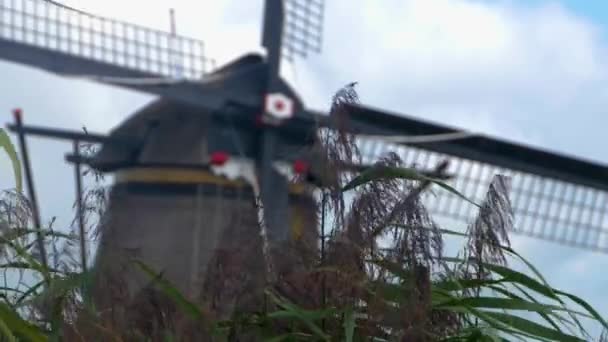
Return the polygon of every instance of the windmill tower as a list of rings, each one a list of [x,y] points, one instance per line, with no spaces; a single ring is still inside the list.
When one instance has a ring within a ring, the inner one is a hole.
[[[304,184],[291,184],[292,175],[281,173],[276,159],[277,145],[290,150],[291,158],[298,155],[295,151],[314,141],[299,134],[289,145],[274,129],[303,106],[297,95],[279,75],[281,61],[285,52],[305,54],[309,49],[305,47],[295,50],[289,39],[283,38],[285,23],[303,9],[295,6],[287,12],[281,1],[266,2],[263,44],[267,51],[267,56],[247,55],[208,74],[193,90],[217,103],[217,109],[207,103],[203,106],[162,98],[143,108],[110,133],[110,138],[130,140],[130,145],[105,143],[98,155],[89,162],[93,168],[116,175],[94,269],[96,276],[95,296],[102,307],[116,304],[117,296],[124,295],[119,301],[129,304],[151,280],[131,263],[133,258],[142,260],[194,300],[204,300],[222,317],[231,314],[233,307],[259,298],[270,273],[293,270],[296,262],[314,264],[318,239],[316,204],[311,190]],[[220,103],[217,99],[232,93],[257,100],[254,96],[264,94],[262,107]],[[298,257],[288,251],[297,249]]]

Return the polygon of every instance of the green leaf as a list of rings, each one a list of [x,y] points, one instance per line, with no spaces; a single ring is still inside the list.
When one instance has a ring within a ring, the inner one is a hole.
[[[422,226],[416,226],[408,225],[400,223],[391,223],[390,226],[403,229],[418,229],[435,230],[443,234],[450,235],[452,235],[462,237],[468,237],[470,236],[465,233],[463,233],[451,230],[439,228],[433,228]]]
[[[565,304],[557,294],[562,292],[554,289],[548,285],[537,270],[526,260],[514,251],[507,247],[502,247],[510,253],[516,256],[526,263],[535,274],[537,274],[543,283],[527,275],[503,266],[493,264],[483,263],[484,267],[502,276],[505,282],[519,284],[548,298],[558,301],[561,305],[563,311],[567,312],[577,325],[580,331],[584,332],[585,330],[575,314],[577,313],[566,308]],[[601,319],[600,321],[604,326],[605,322],[594,309],[589,306],[585,307],[595,319]],[[463,260],[456,258],[444,258],[444,260],[452,262],[460,262]]]
[[[608,325],[606,322],[597,311],[590,306],[587,302],[578,297],[574,295],[570,294],[557,290],[555,290],[556,293],[562,296],[564,296],[570,299],[584,308],[597,320],[603,325],[604,329],[608,329]]]
[[[2,319],[0,319],[0,328],[1,336],[3,336],[7,341],[12,342],[17,342],[17,340],[15,336],[13,334],[10,329]],[[3,339],[2,339],[3,341],[5,340]]]
[[[0,331],[6,340],[10,342],[17,342],[17,338],[13,334],[9,328],[4,321],[0,319]]]
[[[442,339],[438,341],[444,342],[457,341],[461,342],[464,341],[468,342],[471,341],[479,342],[477,341],[498,342],[508,342],[508,340],[504,338],[499,337],[496,330],[488,327],[480,327],[476,326],[474,327],[470,327],[459,329],[457,335],[453,335]]]
[[[0,269],[12,268],[15,269],[33,269],[30,265],[29,263],[23,262],[10,262],[6,263],[0,264]]]
[[[554,299],[558,299],[557,295],[553,292],[551,287],[543,284],[527,275],[522,273],[503,266],[493,264],[483,263],[483,267],[488,269],[498,274],[503,277],[505,281],[511,282],[518,283],[538,293],[550,298]]]
[[[464,306],[455,307],[449,308],[447,310],[458,313],[465,313],[473,316],[492,327],[492,328],[515,337],[524,336],[535,340],[539,340],[548,342],[552,342],[555,340],[548,339],[541,336],[523,331],[516,330],[510,325],[500,321],[488,315],[489,312],[487,311],[478,310],[474,308]],[[469,323],[478,326],[479,323]]]
[[[463,237],[469,237],[469,235],[468,234],[455,231],[446,229],[439,228],[438,231],[442,233],[442,234],[458,236]]]
[[[424,175],[412,168],[381,166],[374,166],[364,171],[358,176],[356,177],[343,187],[342,191],[346,192],[359,186],[376,180],[393,179],[402,179],[418,181],[427,181],[437,185],[452,193],[470,203],[480,208],[481,206],[472,201],[451,186],[444,182]]]
[[[367,169],[362,172],[345,186],[343,187],[342,191],[349,191],[359,186],[373,181],[391,179],[397,179],[397,178],[410,180],[423,181],[429,180],[431,179],[421,174],[412,168],[406,168],[383,166],[375,166]]]
[[[321,319],[329,314],[335,313],[335,310],[322,310],[312,311],[304,310],[289,302],[284,299],[279,299],[277,295],[269,291],[266,291],[267,295],[279,306],[285,310],[278,311],[268,314],[268,317],[275,318],[296,318],[306,325],[314,334],[326,341],[330,341],[330,338],[323,331],[320,327],[313,322],[317,320]]]
[[[575,336],[569,335],[547,327],[526,319],[513,315],[497,312],[483,312],[487,315],[501,322],[518,330],[540,337],[555,341],[576,342],[583,342],[586,341]]]
[[[4,291],[17,293],[22,294],[24,293],[24,291],[19,289],[8,286],[0,286],[0,291]]]
[[[84,287],[83,285],[87,284],[91,273],[84,273],[74,272],[59,276],[55,276],[51,279],[50,284],[45,290],[37,296],[43,299],[51,299],[54,304],[60,307],[70,292]],[[39,283],[27,292],[31,291],[42,284]]]
[[[523,300],[523,298],[508,290],[497,286],[489,286],[490,289],[501,294],[510,298],[521,299]],[[544,319],[555,329],[561,332],[563,330],[554,321],[549,314],[542,312],[537,313]],[[534,297],[529,294],[517,284],[513,284],[515,288],[516,288],[521,292],[531,301],[540,304]]]
[[[23,302],[31,295],[35,294],[36,291],[46,283],[43,281],[41,281],[30,288],[24,293],[20,296],[16,302],[16,305],[20,305]]]
[[[168,331],[167,332],[166,330],[165,335],[164,341],[167,342],[171,342],[175,341],[175,339],[172,333]]]
[[[375,257],[366,261],[371,262],[385,270],[389,271],[391,273],[395,276],[399,277],[401,279],[407,279],[411,278],[411,272],[405,268],[401,264],[388,260],[388,259]]]
[[[329,341],[329,337],[325,334],[324,334],[322,330],[318,325],[314,323],[312,319],[305,314],[296,310],[284,309],[286,310],[281,310],[272,312],[267,314],[268,317],[274,319],[296,319],[300,321],[306,325],[313,333],[324,340]]]
[[[543,283],[552,293],[557,301],[565,308],[565,304],[556,294],[556,290],[549,286],[547,282],[539,271],[528,261],[526,259],[511,248],[507,246],[501,246],[502,249],[506,251],[510,254],[520,259]],[[575,315],[570,314],[571,318],[575,321],[578,327],[581,331],[585,331],[581,323]],[[601,323],[606,327],[605,323],[602,319]]]
[[[267,342],[271,342],[290,341],[310,341],[313,336],[309,334],[299,333],[288,333],[268,338],[263,341]]]
[[[186,299],[177,288],[174,287],[170,282],[163,278],[161,274],[157,273],[151,268],[142,262],[135,259],[134,263],[138,265],[161,289],[164,293],[168,296],[179,306],[194,319],[201,321],[204,319],[204,315],[202,311],[194,304]]]
[[[18,228],[8,231],[2,235],[3,239],[10,241],[26,236],[30,234],[35,234],[39,233],[43,236],[47,236],[59,238],[64,238],[70,240],[75,240],[76,236],[72,234],[68,234],[50,230],[48,229],[35,229],[21,228]]]
[[[28,341],[38,342],[39,341],[47,341],[47,339],[40,329],[32,325],[23,319],[14,311],[9,306],[4,303],[0,303],[0,321],[2,321],[5,326],[9,328],[13,335],[15,335]]]
[[[407,300],[407,296],[412,289],[400,284],[395,284],[382,281],[372,281],[368,284],[369,288],[374,294],[379,296],[386,301],[400,303],[404,303],[405,300]]]
[[[344,315],[344,327],[345,341],[348,342],[353,342],[354,333],[356,325],[356,320],[355,318],[353,309],[349,307],[345,312]]]
[[[480,297],[471,297],[461,298],[439,304],[437,307],[464,306],[479,308],[499,309],[508,310],[520,310],[536,312],[549,312],[555,310],[565,310],[560,306],[550,305],[531,302],[522,299],[512,298],[490,297]]]
[[[447,291],[461,291],[466,289],[487,287],[504,282],[504,279],[493,280],[491,279],[459,279],[455,278],[449,279],[447,279],[438,281],[432,285],[433,287]]]
[[[10,139],[10,138],[4,129],[0,128],[0,149],[4,149],[8,156],[11,162],[13,170],[16,186],[17,192],[22,192],[22,176],[21,165],[15,148]]]
[[[441,187],[457,196],[475,206],[479,208],[481,208],[481,206],[462,194],[454,188],[442,181],[436,180],[431,180],[431,182]]]
[[[49,269],[43,265],[39,263],[32,257],[28,251],[21,247],[17,244],[13,243],[11,240],[7,240],[4,236],[0,236],[0,242],[5,244],[12,248],[17,254],[19,256],[24,259],[29,264],[29,268],[33,269],[41,273],[46,282],[50,282],[51,277]]]
[[[273,337],[265,340],[267,342],[280,342],[290,340],[288,339],[292,338],[292,334],[290,333],[286,334],[285,334],[278,336]]]

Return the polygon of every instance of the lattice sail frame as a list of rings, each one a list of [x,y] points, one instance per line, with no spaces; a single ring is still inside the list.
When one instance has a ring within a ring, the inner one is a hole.
[[[204,42],[149,28],[66,8],[41,0],[0,0],[0,39],[16,42],[120,66],[150,74],[167,77],[179,77],[191,80],[198,80],[214,68],[215,62],[205,56]]]
[[[292,62],[295,56],[299,56],[302,58],[306,58],[310,52],[320,53],[322,48],[322,40],[324,13],[324,0],[285,0],[285,24],[283,36],[283,57]]]
[[[521,172],[471,160],[433,152],[423,148],[399,146],[381,141],[368,139],[359,139],[359,144],[365,163],[372,163],[379,157],[391,151],[397,153],[408,166],[415,165],[423,169],[433,168],[439,161],[448,159],[450,163],[448,172],[456,177],[449,184],[467,197],[478,203],[482,202],[494,175],[499,174],[511,177],[511,191],[510,196],[514,211],[515,219],[512,233],[528,236],[565,245],[608,254],[608,191],[575,184],[540,175]],[[462,230],[472,221],[478,212],[476,207],[442,188],[434,187],[433,194],[426,193],[424,200],[433,218],[438,218],[437,222],[457,222]]]

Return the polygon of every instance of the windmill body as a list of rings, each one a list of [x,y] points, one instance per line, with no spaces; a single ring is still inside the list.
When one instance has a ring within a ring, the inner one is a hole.
[[[93,167],[116,175],[116,184],[112,187],[107,214],[103,221],[101,240],[94,270],[97,276],[96,295],[99,306],[115,304],[117,295],[124,294],[123,302],[131,302],[151,280],[131,263],[132,259],[142,260],[194,299],[211,296],[223,306],[220,311],[230,314],[226,306],[241,298],[236,293],[230,294],[229,288],[212,289],[217,279],[230,278],[240,285],[233,290],[241,294],[246,287],[253,293],[263,288],[267,266],[259,222],[257,172],[255,164],[251,163],[256,153],[255,144],[259,136],[255,124],[256,112],[241,106],[229,123],[213,120],[213,113],[197,106],[161,99],[145,107],[110,133],[110,137],[130,139],[132,143],[128,148],[118,144],[104,144],[99,153],[90,161]],[[311,193],[305,191],[303,186],[288,186],[288,179],[274,169],[274,191],[292,194],[283,213],[291,229],[269,230],[268,237],[271,241],[284,240],[313,247],[317,241],[316,206]],[[229,77],[233,71],[228,68],[211,75],[211,81],[216,77]],[[232,179],[226,178],[227,168],[238,168]],[[220,301],[213,295],[213,291],[221,292],[227,299]],[[215,160],[216,153],[223,153],[229,160]],[[293,143],[292,149],[303,146]],[[281,149],[289,149],[290,145],[283,145]],[[241,67],[238,60],[233,66]]]

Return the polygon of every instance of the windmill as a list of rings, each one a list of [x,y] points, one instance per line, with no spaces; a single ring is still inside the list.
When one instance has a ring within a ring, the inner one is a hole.
[[[24,135],[38,135],[75,141],[91,141],[103,144],[104,148],[94,159],[88,160],[79,155],[77,149],[67,158],[77,166],[85,162],[104,172],[116,172],[119,181],[172,179],[174,183],[183,183],[185,179],[204,182],[197,170],[203,168],[219,170],[229,160],[241,159],[250,162],[253,183],[257,183],[261,199],[269,241],[277,244],[289,239],[289,183],[272,165],[279,160],[287,163],[302,162],[301,147],[312,144],[312,133],[319,127],[330,127],[330,117],[306,107],[295,91],[279,74],[281,60],[320,50],[323,12],[322,0],[302,1],[265,1],[263,43],[266,55],[248,54],[211,72],[200,42],[137,26],[70,10],[37,0],[8,1],[2,0],[0,4],[0,58],[70,77],[77,77],[157,95],[161,98],[137,113],[107,136],[25,125],[20,119],[8,127],[19,134],[26,165],[26,173],[31,199],[35,200]],[[413,117],[358,104],[345,104],[349,117],[349,130],[356,135],[366,164],[388,149],[398,152],[407,163],[429,168],[442,158],[451,160],[449,172],[454,175],[455,187],[473,199],[481,197],[495,172],[513,176],[512,193],[516,219],[512,232],[558,243],[608,253],[608,167],[576,158],[420,120]],[[428,201],[430,211],[441,217],[462,222],[471,217],[474,207],[439,189],[436,198]],[[184,140],[167,145],[167,140],[179,125],[179,119],[197,123],[176,137]],[[175,158],[181,158],[181,173],[141,172],[141,166],[165,169],[175,167]],[[173,60],[182,62],[182,79],[172,78]],[[174,153],[179,144],[193,147],[189,150],[196,158]],[[176,279],[189,279],[192,275],[190,267],[183,275],[172,275]],[[248,219],[255,219],[254,210],[239,210],[234,203],[237,212],[247,212]],[[160,240],[170,238],[170,232],[153,236]],[[164,42],[172,40],[177,49],[169,50]],[[205,140],[192,144],[195,136],[204,136]],[[179,192],[179,185],[171,190]]]

